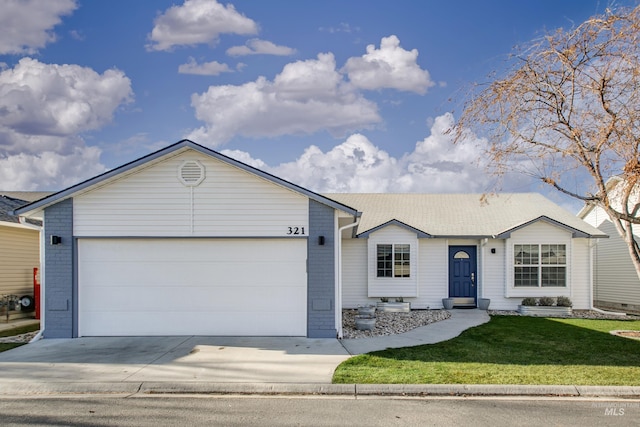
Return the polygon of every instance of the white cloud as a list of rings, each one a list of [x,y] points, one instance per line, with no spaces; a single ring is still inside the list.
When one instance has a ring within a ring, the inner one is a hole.
[[[393,187],[393,182],[399,173],[397,161],[386,152],[373,145],[364,135],[356,134],[349,136],[346,141],[325,153],[315,146],[308,147],[301,156],[293,162],[281,164],[273,169],[274,174],[311,190],[322,192],[384,192]]]
[[[197,63],[194,58],[190,57],[186,64],[181,64],[178,69],[178,73],[185,74],[204,75],[215,76],[225,72],[232,72],[232,71],[227,64],[218,63],[217,61],[206,62],[201,64]]]
[[[403,49],[400,45],[400,40],[394,35],[381,39],[380,49],[376,49],[374,45],[367,45],[367,53],[361,57],[350,57],[343,69],[348,75],[352,84],[360,89],[373,90],[385,88],[390,88],[402,91],[415,92],[421,94],[425,94],[428,88],[435,85],[428,71],[421,69],[417,62],[418,53],[417,48],[409,51]]]
[[[186,0],[182,6],[172,6],[154,20],[154,27],[147,38],[152,42],[146,45],[147,50],[164,51],[170,50],[176,46],[190,46],[207,43],[213,45],[217,43],[220,34],[231,34],[250,35],[257,34],[258,28],[256,23],[235,10],[232,4],[223,5],[214,0]]]
[[[3,190],[25,191],[46,190],[53,191],[65,188],[106,171],[105,167],[100,161],[101,150],[96,147],[75,146],[70,154],[62,154],[52,151],[46,151],[36,154],[21,153],[4,157],[0,156],[0,180]]]
[[[1,5],[2,11],[0,15],[0,54],[33,54],[39,49],[56,40],[56,35],[50,30],[61,22],[61,17],[72,13],[77,7],[75,0],[4,0]]]
[[[342,75],[336,71],[334,55],[330,54],[319,54],[316,60],[297,61],[286,65],[281,73],[272,82],[262,77],[254,81],[238,86],[231,85],[211,86],[205,93],[192,95],[192,103],[198,119],[203,121],[207,124],[191,132],[187,137],[204,144],[219,145],[225,142],[235,135],[242,135],[252,137],[271,137],[290,134],[309,134],[322,130],[326,130],[335,135],[342,135],[346,132],[370,126],[381,121],[375,103],[365,99],[348,85],[344,83]]]
[[[69,135],[98,128],[111,120],[115,110],[119,105],[130,101],[132,94],[130,81],[120,70],[112,69],[99,74],[90,68],[72,65],[45,64],[30,58],[22,58],[14,68],[0,72],[0,133],[9,131],[26,135],[50,135],[54,136]],[[0,148],[4,145],[0,139]]]
[[[285,46],[279,46],[269,41],[257,39],[251,39],[247,41],[245,46],[235,46],[227,49],[226,53],[230,56],[242,56],[259,54],[281,56],[287,56],[295,54],[296,50]]]
[[[15,67],[0,72],[0,183],[4,189],[32,190],[37,189],[59,189],[104,171],[105,167],[100,162],[100,149],[86,146],[79,134],[96,129],[111,121],[115,111],[120,105],[132,101],[131,81],[120,70],[108,70],[100,74],[89,68],[76,65],[45,64],[30,58],[22,58]]]
[[[247,153],[240,151],[226,151],[225,154],[316,192],[376,192],[403,193],[407,192],[434,193],[459,192],[484,192],[491,188],[493,179],[484,172],[484,165],[479,160],[482,140],[469,133],[464,141],[454,145],[451,136],[447,131],[454,123],[452,114],[446,114],[435,119],[429,136],[416,144],[415,150],[397,159],[375,145],[363,134],[353,134],[343,142],[325,153],[315,146],[308,147],[299,158],[294,161],[274,166],[266,165],[261,159],[254,159]]]

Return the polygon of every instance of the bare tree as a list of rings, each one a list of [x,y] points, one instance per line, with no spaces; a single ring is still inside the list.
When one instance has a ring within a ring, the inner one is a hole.
[[[518,50],[508,61],[509,68],[505,76],[485,85],[477,85],[466,102],[455,132],[455,141],[461,141],[469,130],[486,137],[485,158],[492,173],[501,178],[508,172],[518,172],[532,175],[565,194],[603,209],[627,244],[637,272],[640,279],[640,249],[633,237],[633,226],[640,223],[638,196],[640,177],[640,6],[633,9],[608,10],[604,15],[592,17],[572,30],[557,30]],[[606,185],[611,177],[622,178],[618,186]]]

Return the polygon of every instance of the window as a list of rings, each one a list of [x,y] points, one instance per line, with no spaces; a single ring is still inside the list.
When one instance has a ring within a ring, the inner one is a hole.
[[[377,277],[410,277],[410,245],[406,244],[377,244]]]
[[[514,245],[514,287],[566,287],[566,245],[562,244],[534,244],[532,245]]]

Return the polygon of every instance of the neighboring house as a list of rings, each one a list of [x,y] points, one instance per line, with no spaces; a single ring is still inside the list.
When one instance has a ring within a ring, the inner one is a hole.
[[[537,194],[513,194],[489,197],[487,203],[480,203],[480,195],[378,195],[344,194],[320,195],[187,140],[183,141],[16,210],[18,215],[44,220],[45,240],[44,309],[45,337],[152,335],[215,335],[341,337],[341,308],[376,302],[379,297],[402,297],[416,308],[441,308],[443,297],[456,297],[458,305],[475,306],[477,297],[491,298],[493,308],[515,309],[523,297],[569,295],[577,308],[591,308],[591,240],[604,234]]]
[[[6,313],[4,305],[7,301],[5,297],[9,295],[19,298],[27,296],[33,301],[34,288],[33,281],[34,268],[40,268],[40,230],[41,222],[28,219],[21,223],[18,217],[11,214],[12,211],[30,202],[17,196],[28,198],[35,195],[30,193],[0,192],[0,298],[3,298],[3,317]],[[31,201],[48,193],[37,193]],[[26,304],[25,309],[32,309],[32,304]]]
[[[627,312],[640,313],[640,281],[630,256],[627,245],[617,231],[607,215],[602,208],[586,204],[577,216],[610,236],[609,239],[600,240],[594,248],[594,305],[601,308],[618,310]],[[619,177],[612,177],[606,184],[613,199],[614,206],[619,207],[620,202],[615,196],[618,185],[623,181]],[[634,232],[636,239],[640,244],[640,226],[636,226]]]

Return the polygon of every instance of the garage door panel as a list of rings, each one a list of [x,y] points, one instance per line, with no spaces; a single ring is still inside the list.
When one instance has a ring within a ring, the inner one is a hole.
[[[298,284],[301,276],[305,274],[305,267],[298,262],[280,262],[275,270],[273,262],[254,262],[248,267],[246,262],[242,263],[208,262],[205,266],[201,263],[189,262],[171,264],[166,261],[162,263],[142,263],[128,262],[124,263],[110,262],[98,263],[100,262],[86,263],[79,269],[88,286],[147,286],[151,287],[183,285],[188,286],[194,285],[213,286],[220,284],[232,285],[240,287],[267,286],[282,284]],[[251,267],[254,277],[247,277],[246,273],[241,272]],[[116,278],[113,274],[114,270],[121,270]]]
[[[79,239],[78,243],[79,329],[80,336],[123,335],[281,335],[306,336],[306,239],[262,239]],[[219,328],[221,323],[233,323],[226,331]]]
[[[169,312],[155,313],[159,316],[162,316],[166,323],[160,331],[155,323],[151,321],[141,321],[138,315],[129,311],[118,316],[114,316],[109,313],[92,313],[86,316],[87,323],[93,325],[101,324],[108,325],[109,333],[100,333],[99,336],[158,336],[185,335],[182,325],[191,324],[189,335],[222,336],[274,336],[273,330],[293,330],[293,336],[306,336],[306,315],[299,313],[285,317],[272,313],[262,313],[254,311],[227,313],[199,312],[193,311],[188,313],[180,312]],[[97,335],[89,332],[85,336]],[[130,325],[136,324],[135,331]]]
[[[222,311],[227,312],[240,309],[251,310],[263,310],[266,305],[270,310],[287,311],[293,311],[291,300],[302,301],[306,296],[305,291],[298,286],[271,288],[267,289],[263,287],[248,287],[239,292],[238,288],[226,287],[216,287],[216,294],[213,298],[210,287],[189,287],[187,296],[184,287],[162,287],[162,291],[165,295],[163,299],[154,298],[154,289],[147,287],[137,287],[89,287],[83,289],[83,307],[84,311],[109,312],[134,311]],[[303,311],[303,307],[298,307],[298,311]]]

